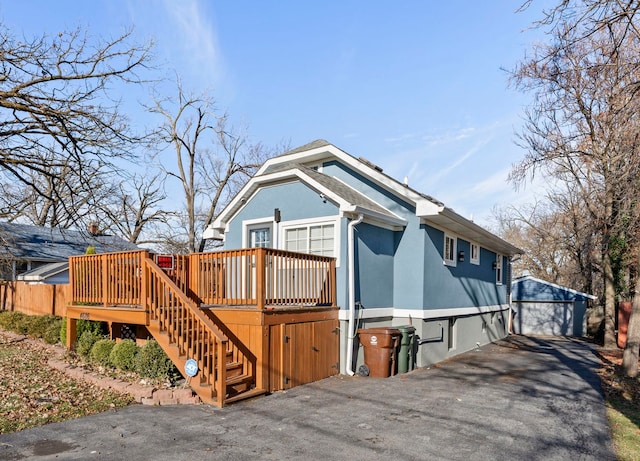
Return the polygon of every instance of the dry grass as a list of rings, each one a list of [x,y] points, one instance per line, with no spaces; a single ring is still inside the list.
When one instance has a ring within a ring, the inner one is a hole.
[[[607,413],[611,429],[616,452],[619,460],[624,461],[640,461],[640,379],[624,377],[621,372],[622,350],[603,351],[599,353],[603,365],[599,372],[607,407]]]
[[[15,336],[7,335],[0,331],[0,407],[0,434],[11,432],[55,422],[76,418],[128,405],[133,401],[130,396],[109,390],[105,391],[91,384],[73,379],[63,373],[49,367],[47,363],[52,354],[52,349],[44,344],[38,345],[31,341],[16,340]]]

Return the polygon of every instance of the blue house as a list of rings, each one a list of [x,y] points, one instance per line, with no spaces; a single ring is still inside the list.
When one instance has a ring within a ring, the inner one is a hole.
[[[267,161],[206,230],[204,237],[223,240],[225,249],[269,247],[336,257],[337,301],[340,308],[340,371],[351,375],[363,361],[357,334],[359,328],[410,325],[416,328],[417,349],[416,366],[427,366],[474,347],[506,336],[509,316],[510,262],[512,256],[521,253],[519,249],[432,198],[385,174],[381,168],[362,158],[356,158],[324,140],[317,140]]]
[[[512,298],[513,314],[512,328],[514,333],[529,335],[546,335],[583,336],[586,332],[586,315],[589,301],[597,299],[596,296],[578,291],[527,275],[513,280],[512,285]]]

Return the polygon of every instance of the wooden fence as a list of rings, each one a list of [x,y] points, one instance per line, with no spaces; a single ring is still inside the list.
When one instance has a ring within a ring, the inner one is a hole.
[[[57,285],[37,284],[31,284],[27,282],[16,281],[14,282],[4,282],[0,283],[0,309],[4,310],[21,312],[28,315],[55,315],[63,317],[66,316],[66,309],[68,304],[71,300],[71,286],[68,284]]]

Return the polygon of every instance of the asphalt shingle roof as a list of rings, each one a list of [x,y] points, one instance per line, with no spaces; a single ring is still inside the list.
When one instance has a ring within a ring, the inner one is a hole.
[[[16,259],[40,261],[64,261],[70,256],[84,254],[88,246],[94,246],[97,253],[134,250],[139,249],[136,245],[120,238],[110,235],[92,235],[88,232],[83,232],[64,229],[48,228],[37,226],[12,223],[0,223],[0,254],[8,255]]]
[[[298,169],[322,186],[330,190],[348,203],[355,206],[362,208],[394,218],[398,218],[388,210],[369,198],[365,195],[336,178],[326,175],[306,166],[291,162],[274,165],[269,167],[264,171],[263,175],[289,170]]]

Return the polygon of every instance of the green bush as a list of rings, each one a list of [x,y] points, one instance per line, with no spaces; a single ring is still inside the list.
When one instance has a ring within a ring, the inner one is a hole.
[[[50,315],[38,316],[40,315],[33,316],[27,315],[20,312],[0,311],[0,328],[17,333],[44,340],[50,344],[57,344],[62,321],[60,317]]]
[[[171,378],[175,376],[177,372],[173,363],[155,340],[149,340],[146,344],[141,347],[135,360],[135,369],[136,373],[143,377],[155,379]]]
[[[51,344],[57,344],[59,341],[59,333],[63,322],[62,318],[55,316],[47,316],[47,324],[43,333],[42,338],[46,343]]]
[[[135,361],[139,348],[133,340],[129,339],[125,339],[115,344],[110,354],[110,362],[117,368],[124,371],[133,371],[135,368]]]
[[[77,336],[79,337],[86,331],[90,331],[95,334],[99,336],[105,336],[109,333],[108,329],[108,325],[106,322],[85,320],[81,319],[77,320],[76,329]]]
[[[51,323],[51,316],[31,316],[28,322],[27,329],[27,334],[32,337],[39,339],[43,339]]]
[[[67,325],[67,319],[65,316],[62,320],[62,324],[60,325],[59,334],[59,338],[60,342],[64,345],[66,345]]]
[[[78,319],[76,325],[76,337],[80,339],[85,331],[90,331],[99,337],[108,336],[108,324],[104,322],[86,320]],[[59,330],[59,339],[62,344],[66,344],[67,326],[67,319],[66,317],[62,319],[62,323]]]
[[[4,311],[0,317],[0,327],[8,331],[11,331],[20,334],[27,335],[29,328],[30,320],[29,316],[20,312]]]
[[[88,360],[89,358],[90,352],[93,346],[98,340],[102,339],[102,336],[95,333],[89,330],[85,330],[82,334],[78,339],[76,346],[76,351],[83,359]]]
[[[100,339],[94,343],[91,349],[90,353],[90,357],[91,361],[97,364],[105,367],[112,366],[110,359],[110,355],[116,343],[112,340],[108,339]]]

